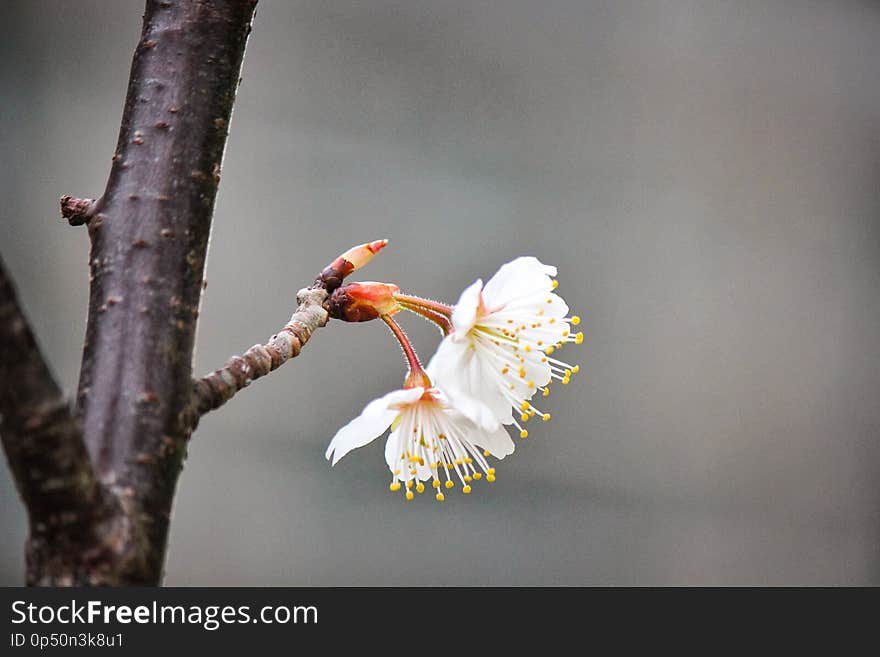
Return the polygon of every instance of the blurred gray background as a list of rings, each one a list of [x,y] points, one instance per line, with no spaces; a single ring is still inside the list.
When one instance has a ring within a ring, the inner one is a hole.
[[[400,385],[403,369],[398,348],[382,325],[329,325],[295,360],[204,419],[193,439],[174,510],[166,583],[174,585],[539,585],[880,584],[880,307],[880,83],[880,3],[850,1],[691,1],[261,0],[232,123],[210,249],[195,367],[202,374],[281,328],[292,310],[295,292],[336,254],[355,243],[388,236],[392,245],[363,272],[362,279],[394,281],[413,293],[454,301],[463,287],[516,255],[531,254],[560,267],[560,292],[584,319],[585,344],[562,351],[583,373],[548,399],[553,421],[537,426],[498,467],[498,481],[439,505],[426,496],[410,504],[389,491],[381,440],[352,454],[331,470],[322,455],[333,433],[371,400]],[[5,36],[0,43],[1,248],[45,349],[67,391],[76,387],[88,292],[87,235],[58,218],[59,195],[99,196],[106,182],[142,12],[141,1],[19,1],[0,4]],[[0,468],[0,584],[21,584],[25,516],[5,467]],[[439,342],[437,332],[415,316],[405,324],[425,360]]]

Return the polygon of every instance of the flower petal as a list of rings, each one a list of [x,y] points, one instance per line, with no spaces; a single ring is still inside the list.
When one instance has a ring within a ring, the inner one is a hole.
[[[490,452],[492,456],[501,459],[513,453],[515,449],[515,444],[508,432],[503,426],[497,430],[493,432],[484,431],[475,433],[472,443]]]
[[[394,430],[389,436],[385,446],[385,458],[390,471],[394,474],[396,470],[400,470],[396,477],[401,481],[406,482],[414,478],[409,468],[414,466],[417,472],[415,476],[421,481],[425,481],[432,478],[433,474],[429,466],[416,463],[414,464],[407,464],[399,459],[401,430]]]
[[[452,322],[454,329],[454,335],[463,340],[475,323],[480,301],[480,294],[483,287],[482,280],[478,279],[463,291],[458,302],[455,307],[452,317]]]
[[[332,459],[332,465],[336,464],[341,458],[354,449],[364,446],[386,431],[400,413],[399,406],[414,402],[424,393],[422,387],[404,390],[397,390],[369,403],[364,409],[360,415],[338,430],[325,452],[325,458]]]
[[[428,370],[436,386],[443,390],[450,399],[450,403],[475,424],[487,430],[496,430],[499,422],[509,421],[511,415],[509,403],[487,375],[485,368],[490,367],[474,348],[470,340],[463,342],[456,341],[449,336],[443,340],[429,363]]]
[[[488,281],[483,289],[483,299],[490,311],[498,309],[519,298],[538,293],[545,293],[552,290],[552,281],[550,277],[556,275],[557,271],[556,267],[542,264],[537,258],[530,256],[524,256],[502,265],[493,277]]]

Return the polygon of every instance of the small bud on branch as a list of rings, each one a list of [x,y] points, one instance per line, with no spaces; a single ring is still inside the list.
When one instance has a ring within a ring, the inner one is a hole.
[[[298,306],[286,325],[264,345],[255,345],[242,355],[231,357],[223,367],[193,382],[193,396],[181,415],[182,424],[193,431],[200,416],[219,407],[254,380],[270,373],[291,358],[296,357],[317,328],[324,326],[330,316],[349,321],[366,321],[386,312],[393,313],[400,309],[392,296],[400,290],[397,286],[383,283],[356,283],[340,288],[344,278],[367,263],[388,244],[388,240],[378,240],[356,246],[346,251],[323,270],[311,287],[299,291],[297,298]],[[334,306],[339,316],[332,314]],[[350,319],[359,315],[364,319]]]
[[[93,199],[86,199],[76,198],[69,195],[65,195],[60,198],[61,216],[67,220],[71,226],[76,226],[88,223],[95,211],[96,203]]]
[[[388,244],[388,239],[383,239],[355,246],[342,254],[323,270],[315,281],[315,287],[321,287],[331,293],[340,286],[345,278],[357,269],[361,268],[371,261],[374,256]]]
[[[393,297],[399,290],[398,286],[391,284],[372,282],[357,282],[345,285],[335,290],[330,296],[327,302],[327,309],[331,318],[349,322],[361,322],[375,319],[382,315],[390,316],[400,311],[401,307]]]

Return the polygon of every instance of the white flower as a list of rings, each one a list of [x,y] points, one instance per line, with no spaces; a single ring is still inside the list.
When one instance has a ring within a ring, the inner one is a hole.
[[[529,402],[537,390],[549,396],[549,385],[554,378],[565,384],[580,369],[550,356],[567,342],[582,343],[583,333],[571,334],[571,326],[581,323],[577,316],[568,317],[569,306],[556,294],[555,267],[543,264],[534,257],[520,257],[502,266],[485,285],[479,279],[463,292],[452,313],[453,332],[444,339],[426,370],[438,386],[448,394],[453,404],[474,421],[485,425],[487,411],[504,424],[516,424],[523,438],[529,434],[511,413],[514,409],[523,423],[537,414],[549,421],[550,415],[540,411]]]
[[[495,481],[495,470],[488,465],[485,457],[491,455],[500,459],[514,451],[514,444],[504,428],[496,422],[494,430],[487,430],[474,423],[455,409],[444,394],[436,388],[414,387],[392,392],[368,404],[360,415],[339,430],[331,441],[325,455],[334,465],[348,452],[371,442],[391,427],[385,450],[386,461],[392,473],[391,491],[400,490],[403,481],[407,500],[414,499],[413,487],[419,494],[425,491],[424,481],[431,479],[437,501],[443,501],[444,495],[440,488],[454,488],[453,476],[457,476],[463,484],[462,493],[471,493],[470,482],[486,476],[487,482]]]

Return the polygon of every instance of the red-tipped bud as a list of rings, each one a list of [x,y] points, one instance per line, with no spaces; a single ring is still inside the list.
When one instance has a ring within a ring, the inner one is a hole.
[[[359,322],[368,321],[383,316],[390,316],[402,309],[393,296],[401,290],[397,285],[375,282],[358,282],[348,284],[338,288],[330,296],[327,301],[327,309],[331,318],[338,319],[349,322]]]
[[[364,266],[382,249],[388,244],[388,239],[383,239],[359,245],[351,248],[337,258],[321,272],[316,282],[331,293],[340,286],[343,280],[355,270]]]
[[[384,239],[363,244],[353,247],[341,255],[340,257],[351,263],[355,269],[361,268],[370,262],[373,257],[388,244],[388,240]]]

